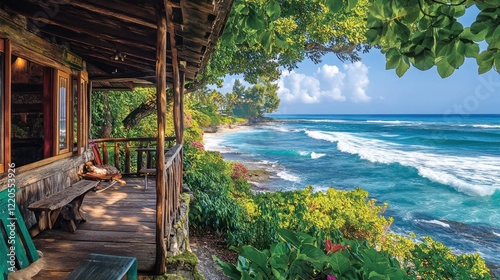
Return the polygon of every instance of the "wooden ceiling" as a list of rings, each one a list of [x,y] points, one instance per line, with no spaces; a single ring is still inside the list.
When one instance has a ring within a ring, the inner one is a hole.
[[[164,2],[160,0],[134,0],[130,1],[112,0],[4,0],[4,8],[27,18],[28,28],[51,41],[68,47],[70,51],[80,56],[86,61],[89,79],[93,81],[94,88],[108,89],[117,88],[129,88],[154,84],[155,80],[157,23],[157,7]],[[193,81],[198,73],[205,67],[217,39],[222,32],[232,4],[232,0],[174,0],[168,2],[172,12],[172,21],[174,25],[175,40],[180,68],[184,72],[187,81]],[[167,52],[167,82],[172,83],[171,61],[170,51]],[[167,39],[167,50],[171,50],[170,43]],[[116,55],[123,57],[123,61],[119,58],[115,60]]]

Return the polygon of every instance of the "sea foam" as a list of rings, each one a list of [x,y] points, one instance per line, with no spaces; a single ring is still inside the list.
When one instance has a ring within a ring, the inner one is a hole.
[[[446,228],[450,228],[450,225],[444,222],[437,220],[416,220],[414,221],[422,223],[433,224],[438,225]]]
[[[314,139],[328,141],[333,143],[337,143],[337,149],[342,152],[358,155],[362,159],[377,163],[390,164],[396,163],[406,166],[416,168],[421,176],[436,182],[450,186],[461,192],[471,195],[478,196],[488,196],[493,195],[495,191],[500,190],[500,178],[495,174],[500,174],[500,157],[488,156],[470,157],[445,154],[437,154],[422,147],[412,147],[413,151],[406,151],[410,147],[382,140],[360,137],[354,133],[336,132],[312,131],[306,131],[307,135]]]
[[[479,124],[473,124],[475,125],[471,125],[476,128],[495,129],[500,129],[500,125],[495,125]]]
[[[282,170],[282,171],[277,172],[277,176],[285,180],[293,182],[300,182],[300,177],[297,176],[286,171]]]

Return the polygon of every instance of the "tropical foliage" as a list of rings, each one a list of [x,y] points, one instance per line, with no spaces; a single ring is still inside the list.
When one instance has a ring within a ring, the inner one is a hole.
[[[237,265],[227,263],[215,258],[226,275],[233,279],[339,279],[411,279],[400,266],[398,261],[385,252],[379,252],[365,242],[345,239],[338,231],[332,233],[331,238],[321,235],[313,237],[304,233],[296,232],[279,228],[278,233],[282,240],[268,249],[261,251],[251,246],[242,246],[239,250],[240,255]]]
[[[372,46],[379,48],[386,56],[386,69],[396,69],[396,73],[401,77],[411,65],[421,70],[426,70],[436,66],[440,77],[448,77],[463,64],[466,57],[477,59],[479,74],[492,70],[500,71],[500,5],[499,1],[455,0],[442,1],[432,0],[343,0],[319,0],[301,1],[279,0],[236,0],[232,10],[224,33],[209,64],[204,76],[201,80],[213,82],[227,74],[243,74],[248,81],[255,83],[259,77],[266,77],[275,81],[283,68],[291,69],[306,58],[318,63],[326,53],[336,53],[341,60],[359,60],[359,52],[366,51]],[[469,17],[477,16],[468,27],[462,17],[467,13]]]
[[[453,0],[444,2],[427,0],[417,2],[405,0],[398,0],[388,1],[376,0],[372,3],[368,19],[368,27],[367,38],[370,43],[380,45],[387,58],[386,69],[396,69],[396,73],[400,76],[404,74],[411,64],[421,70],[426,70],[436,65],[438,73],[443,77],[448,77],[463,64],[466,57],[475,58],[479,67],[477,71],[481,74],[494,68],[500,72],[500,5],[498,1]],[[471,10],[477,14],[476,20],[469,26],[465,26],[458,20]],[[484,43],[487,47],[482,52],[480,49],[480,43]]]

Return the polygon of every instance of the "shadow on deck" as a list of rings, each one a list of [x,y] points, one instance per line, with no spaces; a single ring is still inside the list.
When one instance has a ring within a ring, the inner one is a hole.
[[[124,187],[118,184],[100,193],[89,192],[83,202],[82,211],[87,222],[79,225],[77,232],[71,233],[63,229],[46,230],[34,238],[35,247],[42,252],[45,264],[43,268],[34,279],[63,279],[85,258],[91,253],[95,253],[136,257],[138,262],[138,271],[145,273],[152,272],[155,264],[156,247],[155,242],[156,198],[155,180],[151,177],[147,191],[144,187],[144,178],[124,178],[127,183]]]

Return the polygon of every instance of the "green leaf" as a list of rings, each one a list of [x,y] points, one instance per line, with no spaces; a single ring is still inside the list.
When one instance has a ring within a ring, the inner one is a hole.
[[[393,48],[391,48],[386,54],[386,70],[393,69],[397,68],[399,64],[401,57],[401,55],[397,49]]]
[[[286,270],[288,266],[285,260],[280,258],[271,258],[269,262],[274,271],[276,269]]]
[[[336,13],[340,11],[343,7],[343,1],[341,0],[325,0],[325,4],[332,13]]]
[[[275,43],[277,47],[283,49],[288,47],[288,45],[285,38],[279,34],[279,33],[275,31]]]
[[[277,231],[280,236],[287,242],[289,243],[296,248],[299,248],[301,245],[301,243],[294,232],[290,230],[286,229],[282,228],[284,229],[278,229]]]
[[[348,4],[347,9],[347,11],[349,11],[355,7],[358,1],[359,0],[347,0]]]
[[[368,276],[368,279],[379,280],[385,280],[390,279],[387,276],[380,274],[375,271],[371,271]]]
[[[272,255],[274,256],[289,255],[287,254],[291,251],[290,250],[287,244],[283,242],[278,242],[274,247],[273,252],[272,250]]]
[[[428,50],[424,50],[424,51],[413,58],[413,65],[418,69],[424,71],[429,69],[433,67],[434,65],[434,57],[433,53]]]
[[[448,59],[443,58],[436,64],[437,66],[437,70],[440,76],[443,78],[449,77],[454,72],[455,68],[450,65],[447,60]]]
[[[465,51],[464,55],[467,57],[477,57],[478,53],[479,55],[480,47],[475,43],[466,43],[465,46]]]
[[[373,45],[379,43],[380,39],[379,35],[380,33],[380,29],[371,28],[369,29],[368,29],[365,35],[368,41],[369,42]]]
[[[222,261],[215,256],[213,256],[213,258],[217,263],[224,273],[226,275],[232,279],[240,279],[241,277],[241,272],[237,270],[237,268],[232,264],[226,263]]]
[[[279,18],[281,14],[281,9],[280,5],[278,1],[271,1],[266,7],[266,12],[269,17],[271,21],[273,21]]]
[[[397,77],[402,77],[406,72],[409,68],[410,66],[408,62],[406,57],[402,58],[404,59],[401,59],[399,64],[397,68],[396,69],[396,74],[399,76]]]
[[[410,36],[411,32],[408,26],[407,26],[399,21],[395,20],[396,25],[394,29],[395,33],[395,35],[403,41],[407,41]]]
[[[495,66],[497,70],[497,72],[500,72],[500,52],[499,52],[495,54],[494,63]]]
[[[478,42],[484,40],[486,35],[488,31],[487,29],[484,29],[480,31],[477,33],[472,33],[470,28],[468,26],[466,29],[465,27],[460,35],[461,38],[467,39]]]
[[[267,259],[268,259],[267,255],[260,251],[250,246],[242,246],[242,250],[240,254],[242,256],[249,260],[254,264],[256,264],[259,269],[266,275],[269,276],[271,272],[270,268],[267,265]]]
[[[403,18],[402,21],[408,24],[412,24],[419,18],[420,14],[420,10],[418,7],[414,6],[412,7],[406,7],[406,9],[405,9],[407,13]]]
[[[241,280],[255,280],[255,278],[252,278],[249,273],[248,271],[243,271],[241,275]]]
[[[481,22],[476,21],[471,25],[470,30],[472,33],[473,34],[479,34],[479,33],[484,31],[485,30],[487,31],[489,26],[488,25],[487,23]]]
[[[336,252],[338,253],[333,254],[329,259],[331,265],[337,276],[340,276],[347,272],[351,267],[350,264],[349,259],[342,254],[341,252]]]
[[[325,253],[320,249],[312,245],[306,244],[305,244],[300,247],[298,259],[305,260],[312,262],[317,262],[315,261],[321,262],[325,261],[326,257]]]
[[[265,50],[270,52],[271,46],[271,31],[265,31],[267,32],[263,32],[261,36],[260,41],[262,45]]]
[[[238,13],[239,14],[244,15],[248,15],[249,11],[249,10],[248,6],[247,6],[243,4],[238,4],[234,9],[234,11]]]
[[[246,27],[247,27],[254,30],[260,30],[264,28],[264,23],[260,17],[254,12],[256,11],[251,10],[248,17],[247,18],[245,24],[246,22]]]

